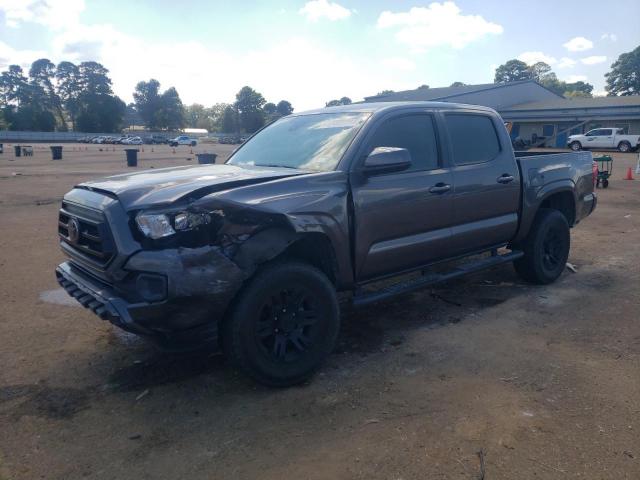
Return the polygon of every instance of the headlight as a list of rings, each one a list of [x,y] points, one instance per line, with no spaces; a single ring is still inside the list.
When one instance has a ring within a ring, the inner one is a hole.
[[[211,218],[209,214],[201,213],[182,212],[175,215],[174,220],[174,224],[175,230],[187,230],[195,228],[201,225],[205,225],[211,222]]]
[[[168,215],[164,214],[147,214],[141,213],[136,216],[136,222],[141,232],[146,236],[153,239],[157,239],[169,236],[175,234],[175,231],[172,226]]]
[[[141,232],[146,236],[153,239],[158,239],[173,235],[178,231],[186,231],[194,229],[200,226],[209,224],[212,220],[211,214],[207,213],[193,213],[184,211],[170,214],[159,214],[141,213],[136,216],[136,222]],[[220,211],[219,215],[223,215]]]

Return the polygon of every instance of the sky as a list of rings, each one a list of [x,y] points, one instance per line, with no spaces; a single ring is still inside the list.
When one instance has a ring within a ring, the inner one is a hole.
[[[115,93],[130,103],[136,82],[156,78],[164,89],[175,86],[185,104],[232,102],[241,86],[250,85],[270,101],[289,100],[297,111],[321,107],[329,100],[346,96],[356,101],[386,89],[399,91],[424,85],[440,88],[458,80],[468,84],[492,82],[496,66],[514,57],[529,63],[547,61],[562,81],[584,80],[594,85],[596,94],[604,94],[605,74],[619,55],[640,46],[640,0],[562,2],[547,0],[528,1],[464,0],[433,2],[414,0],[381,1],[377,0],[244,0],[238,1],[198,0],[177,2],[165,0],[0,0],[0,71],[15,63],[27,68],[36,58],[48,58],[54,62],[96,60],[109,69]]]

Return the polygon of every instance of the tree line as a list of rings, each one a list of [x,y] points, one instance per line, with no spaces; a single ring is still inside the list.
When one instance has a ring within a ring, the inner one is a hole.
[[[113,92],[108,70],[98,62],[89,61],[76,64],[64,60],[57,65],[47,59],[39,59],[33,62],[27,73],[18,65],[10,65],[7,70],[0,73],[0,129],[32,131],[47,131],[118,132],[125,126],[143,126],[153,130],[175,130],[187,127],[198,128],[229,133],[253,133],[267,123],[292,113],[294,108],[288,100],[281,100],[276,104],[266,101],[263,95],[246,85],[237,93],[235,102],[230,104],[221,103],[208,107],[198,104],[184,106],[175,87],[170,87],[162,92],[160,82],[154,79],[138,82],[133,93],[134,102],[127,105]]]
[[[70,125],[73,130],[92,132],[97,131],[115,131],[119,129],[126,107],[123,101],[113,94],[111,80],[108,76],[108,70],[98,63],[90,61],[83,62],[78,65],[64,61],[56,65],[47,59],[40,59],[33,62],[27,74],[17,65],[10,65],[6,71],[0,73],[0,114],[3,127],[13,130],[60,131],[67,131]]]
[[[142,125],[150,129],[173,130],[185,127],[198,128],[229,133],[253,133],[267,123],[292,113],[294,109],[289,101],[283,99],[277,103],[267,102],[261,93],[248,86],[240,88],[233,103],[220,103],[207,107],[200,104],[184,105],[174,86],[161,91],[160,82],[154,79],[137,83],[133,94],[134,102],[126,105],[113,91],[108,69],[98,62],[88,61],[75,64],[64,60],[57,65],[44,57],[34,61],[26,74],[19,65],[11,65],[0,74],[0,129],[42,131],[118,132],[124,126]],[[531,65],[513,58],[496,68],[494,82],[501,83],[533,79],[549,89],[566,97],[592,97],[593,85],[582,81],[570,82],[559,80],[548,64],[541,62]],[[640,94],[640,46],[631,51],[621,54],[605,76],[608,96]],[[326,102],[325,107],[352,104],[351,99],[347,96]],[[452,87],[465,86],[463,82],[453,82]],[[393,90],[384,90],[377,95],[392,94]],[[419,89],[428,89],[429,85],[420,85]]]

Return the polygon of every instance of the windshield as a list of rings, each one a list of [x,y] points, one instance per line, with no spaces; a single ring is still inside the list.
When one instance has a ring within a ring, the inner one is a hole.
[[[327,113],[285,117],[256,134],[229,159],[228,164],[243,166],[262,166],[296,168],[317,171],[327,171],[334,170],[348,146],[362,125],[370,115],[369,113],[350,113]]]

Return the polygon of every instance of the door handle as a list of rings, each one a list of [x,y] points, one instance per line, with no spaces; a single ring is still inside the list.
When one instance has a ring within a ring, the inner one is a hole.
[[[511,182],[514,180],[514,176],[506,174],[503,174],[503,175],[497,178],[497,182],[502,184],[506,184]]]
[[[450,184],[439,183],[429,188],[429,192],[432,193],[440,194],[448,192],[451,188]]]

